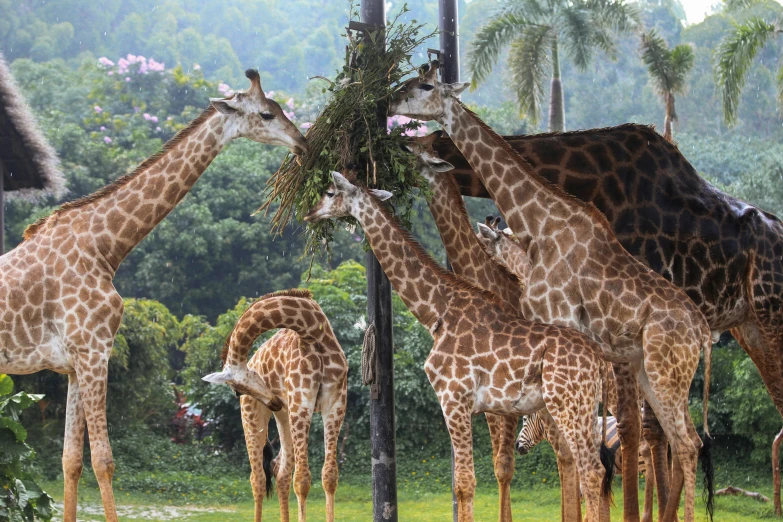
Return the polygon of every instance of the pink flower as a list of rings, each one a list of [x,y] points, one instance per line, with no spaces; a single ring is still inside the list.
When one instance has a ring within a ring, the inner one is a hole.
[[[143,113],[143,116],[145,120],[149,121],[151,118],[151,116],[147,113]]]
[[[110,137],[106,136],[104,137],[104,141],[106,144],[110,144],[112,143],[112,139]]]
[[[276,91],[268,91],[270,92],[266,92],[265,95],[266,97],[270,97],[274,96],[275,92]]]
[[[302,128],[306,130],[312,127],[313,124],[310,122],[304,122],[301,126]]]
[[[193,70],[200,70],[201,68],[202,67],[198,64],[194,64],[193,66]]]
[[[106,127],[105,126],[101,126],[100,129],[100,131],[105,131],[106,129]]]
[[[130,77],[126,77],[125,80],[126,82],[130,82],[131,81]]]
[[[220,82],[218,86],[218,91],[224,95],[225,96],[229,96],[233,94],[233,90],[226,83]]]
[[[99,64],[104,66],[106,67],[110,67],[114,66],[114,62],[113,62],[106,57],[102,57],[98,59]]]
[[[154,123],[158,123],[159,121],[158,117],[153,115],[152,117],[151,115],[150,121],[152,121]]]
[[[99,114],[103,112],[103,110],[100,106],[96,105],[94,108],[95,112]]]
[[[150,58],[148,62],[148,67],[150,71],[157,72],[163,72],[165,69],[165,64],[160,62],[155,61],[153,58]]]
[[[160,132],[162,131],[161,126],[160,128],[159,126],[155,128],[156,132]]]
[[[286,102],[286,106],[290,109],[293,110],[294,108],[294,100],[293,98],[289,98]]]
[[[108,71],[107,75],[109,76],[113,76],[114,75],[114,71]]]
[[[127,72],[130,64],[130,62],[124,58],[120,58],[118,61],[118,71],[121,75],[122,74]]]
[[[167,121],[171,121],[173,118],[172,116],[168,116],[166,119]]]
[[[286,118],[290,119],[289,120],[294,118],[295,117],[295,113],[293,111],[289,111],[283,110],[283,112]]]

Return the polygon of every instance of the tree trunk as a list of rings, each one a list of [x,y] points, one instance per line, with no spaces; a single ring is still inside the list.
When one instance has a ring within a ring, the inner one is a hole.
[[[553,72],[550,87],[550,96],[549,115],[548,130],[551,132],[564,132],[565,130],[564,97],[560,71],[557,40],[555,39],[552,45],[552,62]]]
[[[673,139],[672,126],[673,122],[676,118],[674,96],[671,92],[667,92],[665,99],[666,107],[665,111],[664,132],[664,138],[668,141],[673,143]]]
[[[777,517],[781,517],[783,514],[781,510],[781,480],[779,456],[779,451],[780,445],[783,440],[783,428],[780,433],[775,437],[772,447],[773,484],[774,501],[775,513]]]

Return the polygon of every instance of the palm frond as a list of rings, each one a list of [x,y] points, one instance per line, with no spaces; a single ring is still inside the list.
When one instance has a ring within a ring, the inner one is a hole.
[[[588,10],[591,14],[593,23],[606,28],[611,32],[620,33],[626,33],[636,29],[641,26],[641,13],[638,7],[637,3],[630,3],[625,0],[589,0],[587,3]]]
[[[512,76],[513,86],[522,115],[528,117],[534,126],[538,123],[541,112],[541,106],[545,93],[545,83],[551,72],[552,65],[550,51],[556,40],[556,35],[552,27],[546,26],[529,26],[524,30],[522,35],[511,44],[509,55],[509,66]]]
[[[593,53],[594,33],[590,22],[590,18],[587,12],[575,5],[563,9],[559,14],[556,25],[559,29],[561,36],[559,40],[568,55],[574,63],[580,70],[584,70],[590,62]]]
[[[760,18],[753,18],[748,20],[743,24],[735,26],[735,31],[722,41],[717,50],[717,61],[715,69],[716,82],[721,93],[725,119],[728,124],[735,123],[740,94],[746,80],[746,74],[752,63],[755,56],[770,36],[776,34],[776,27]]]
[[[681,44],[672,49],[670,53],[671,63],[671,89],[673,93],[683,93],[685,90],[686,78],[694,64],[695,58],[695,54],[691,44]]]
[[[766,3],[768,0],[724,0],[724,7],[727,12],[737,11],[749,8],[759,4]]]
[[[642,59],[648,70],[648,72],[659,95],[664,96],[671,91],[672,82],[671,79],[671,54],[664,39],[654,29],[642,34],[640,49],[642,55]]]
[[[543,4],[537,0],[505,0],[501,5],[500,12],[503,13],[511,14],[537,24],[546,23],[550,17],[552,12],[552,8],[551,3],[547,1]]]
[[[475,89],[491,72],[494,64],[497,60],[501,50],[523,32],[530,24],[526,19],[509,12],[501,12],[478,30],[470,44],[467,53],[467,64],[472,84],[471,88]]]

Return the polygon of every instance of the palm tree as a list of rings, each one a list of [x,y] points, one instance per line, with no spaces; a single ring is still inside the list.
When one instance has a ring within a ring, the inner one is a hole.
[[[656,90],[663,100],[665,105],[664,136],[668,141],[672,142],[672,123],[678,119],[675,109],[675,94],[684,94],[686,87],[685,80],[694,63],[694,52],[689,44],[681,44],[670,50],[663,38],[654,29],[641,35],[641,44],[642,60],[646,65]]]
[[[584,70],[590,62],[596,48],[614,57],[616,53],[614,34],[629,31],[639,23],[637,9],[623,0],[504,0],[499,9],[477,32],[468,49],[468,66],[472,79],[472,89],[476,88],[489,74],[501,51],[509,44],[508,66],[513,78],[513,86],[521,112],[529,117],[534,125],[538,122],[544,93],[546,77],[551,74],[549,114],[549,131],[563,131],[565,127],[565,111],[560,69],[560,48],[580,70]]]
[[[769,22],[760,17],[751,17],[741,24],[735,24],[733,32],[722,40],[717,50],[717,60],[715,68],[716,82],[721,93],[725,121],[730,124],[736,123],[739,98],[747,77],[747,73],[756,55],[765,44],[767,40],[783,32],[783,12],[780,12],[774,22]],[[725,4],[728,11],[751,7],[758,4],[766,3],[766,0],[726,0]],[[783,68],[777,74],[778,86],[777,104],[783,107]],[[777,5],[772,1],[769,5]]]

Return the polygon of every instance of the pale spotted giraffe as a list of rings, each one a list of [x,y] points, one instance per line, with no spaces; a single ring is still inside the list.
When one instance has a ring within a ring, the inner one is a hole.
[[[438,265],[379,203],[392,196],[389,192],[357,188],[339,173],[332,173],[335,182],[305,217],[305,221],[314,221],[351,215],[359,221],[374,252],[396,291],[411,312],[432,333],[435,343],[425,365],[425,371],[439,400],[451,438],[455,457],[455,491],[458,503],[458,517],[461,522],[473,521],[474,482],[471,415],[485,412],[515,417],[543,409],[553,416],[576,458],[586,502],[587,521],[608,520],[608,505],[611,482],[599,459],[600,439],[596,421],[598,385],[595,377],[601,366],[600,347],[584,335],[572,329],[529,322],[491,292],[480,289]]]
[[[524,315],[529,319],[578,328],[601,340],[605,358],[612,362],[620,393],[617,415],[624,456],[623,474],[627,488],[624,492],[624,517],[630,521],[639,521],[637,459],[641,427],[637,402],[637,382],[661,424],[673,449],[674,470],[671,491],[663,518],[668,521],[675,521],[683,487],[685,491],[685,522],[694,521],[697,458],[702,445],[691,420],[687,405],[688,392],[702,349],[710,351],[712,335],[705,318],[685,293],[632,257],[619,243],[606,219],[595,207],[567,194],[536,173],[507,143],[461,103],[456,96],[469,84],[441,84],[437,78],[437,61],[427,72],[410,80],[398,90],[390,104],[389,113],[440,123],[486,187],[506,221],[523,242],[533,267],[523,302]]]
[[[0,373],[27,374],[47,369],[69,375],[63,460],[65,494],[63,518],[68,522],[76,521],[77,487],[81,475],[85,423],[88,431],[93,469],[100,487],[106,520],[116,521],[117,517],[111,482],[114,471],[105,411],[108,364],[115,336],[123,315],[123,303],[112,282],[115,272],[125,257],[181,200],[224,146],[234,138],[245,137],[259,142],[282,145],[297,153],[308,148],[305,139],[274,101],[264,96],[257,70],[247,70],[252,87],[246,92],[211,101],[211,106],[166,144],[161,152],[147,159],[132,172],[89,196],[66,204],[29,227],[21,244],[0,258],[0,302],[4,311],[0,318]]]
[[[242,420],[251,467],[251,483],[255,499],[255,521],[261,522],[263,498],[271,489],[271,476],[268,477],[271,451],[264,455],[270,418],[274,413],[280,437],[281,451],[277,459],[276,473],[281,521],[289,522],[289,495],[292,472],[295,467],[294,488],[298,503],[298,521],[304,522],[306,518],[306,503],[311,481],[308,460],[308,436],[313,413],[320,412],[323,418],[325,459],[322,471],[322,483],[326,498],[326,521],[334,522],[334,497],[338,482],[337,445],[339,434],[346,410],[348,365],[343,351],[335,336],[328,319],[308,290],[286,290],[263,296],[252,304],[241,316],[227,341],[221,356],[224,366],[222,371],[205,377],[208,382],[228,384],[240,397]],[[264,333],[275,328],[283,328],[259,348],[248,363],[248,353],[256,339]]]
[[[441,133],[436,132],[411,142],[406,148],[417,157],[417,170],[427,182],[431,196],[428,203],[454,273],[478,287],[496,294],[512,307],[518,308],[521,297],[520,280],[501,264],[496,262],[485,250],[473,232],[465,206],[454,179],[445,173],[454,168],[451,164],[442,160],[432,148],[432,143]],[[501,522],[512,520],[510,496],[510,486],[514,471],[513,442],[518,421],[516,416],[507,417],[486,413],[492,444],[493,465],[499,492],[499,508],[498,517]],[[564,499],[564,504],[574,505],[573,499]],[[573,477],[577,477],[574,466]],[[572,457],[569,464],[575,464]]]

